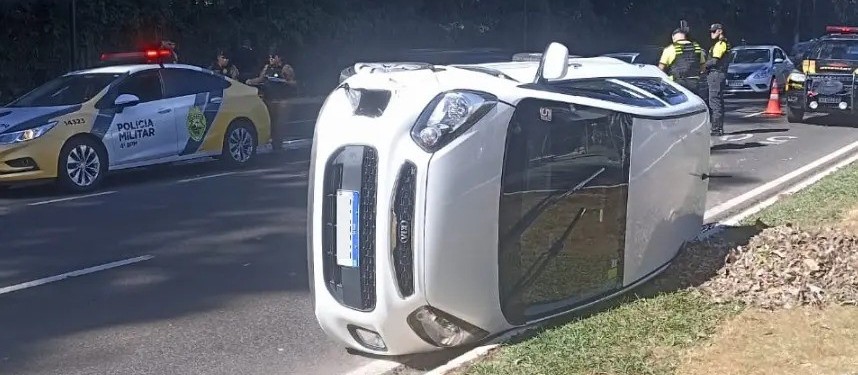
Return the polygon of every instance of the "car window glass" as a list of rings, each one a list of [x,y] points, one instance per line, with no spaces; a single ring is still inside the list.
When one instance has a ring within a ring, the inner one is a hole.
[[[645,95],[645,94],[616,82],[611,81],[608,77],[607,78],[578,79],[551,82],[532,88],[570,95],[590,98],[643,107],[665,107],[664,103],[654,98]],[[528,84],[523,87],[529,87]]]
[[[187,69],[165,69],[163,73],[167,97],[177,97],[207,92],[216,92],[224,89],[230,85],[225,79],[214,75]]]
[[[59,77],[39,87],[7,106],[14,107],[32,107],[55,106],[80,104],[91,99],[101,92],[108,85],[119,77],[119,74],[78,74]]]
[[[161,82],[159,74],[157,70],[147,70],[133,75],[119,85],[117,96],[124,94],[128,94],[137,96],[141,102],[146,102],[158,100],[163,98]]]
[[[675,105],[686,102],[688,100],[687,96],[667,83],[663,79],[652,77],[622,77],[616,79],[632,85],[647,92],[672,105]]]
[[[785,55],[782,50],[778,49],[775,49],[775,53],[774,58],[777,59],[781,59],[785,60],[786,59]]]

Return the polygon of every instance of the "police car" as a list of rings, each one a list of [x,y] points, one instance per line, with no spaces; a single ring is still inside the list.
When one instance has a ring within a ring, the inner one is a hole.
[[[257,89],[199,67],[181,64],[163,64],[148,60],[140,64],[110,65],[69,73],[48,82],[0,109],[0,184],[54,178],[62,187],[74,191],[88,191],[96,188],[109,171],[208,157],[214,157],[233,165],[245,165],[255,157],[257,146],[270,142],[270,115]],[[146,55],[151,57],[168,56],[170,52],[146,51]]]
[[[812,112],[855,115],[854,107],[855,89],[853,82],[858,71],[858,27],[830,26],[826,28],[827,34],[814,41],[804,55],[800,70],[793,71],[788,77],[786,90],[788,122],[802,122],[806,113]]]

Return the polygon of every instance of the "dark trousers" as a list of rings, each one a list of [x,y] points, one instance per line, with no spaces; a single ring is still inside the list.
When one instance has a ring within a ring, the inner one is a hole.
[[[708,99],[712,131],[715,132],[723,132],[724,114],[724,94],[726,86],[726,73],[714,71],[709,73],[707,78],[708,88]]]

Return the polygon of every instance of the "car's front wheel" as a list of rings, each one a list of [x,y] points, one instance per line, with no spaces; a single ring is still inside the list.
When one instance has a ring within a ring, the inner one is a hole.
[[[82,192],[94,190],[99,186],[103,179],[107,169],[106,153],[99,143],[91,139],[83,137],[77,137],[68,141],[60,151],[58,163],[58,183],[65,190],[76,192]]]
[[[245,122],[234,122],[228,129],[224,138],[223,153],[221,159],[231,165],[243,165],[252,161],[256,154],[258,144],[255,129],[253,126]]]

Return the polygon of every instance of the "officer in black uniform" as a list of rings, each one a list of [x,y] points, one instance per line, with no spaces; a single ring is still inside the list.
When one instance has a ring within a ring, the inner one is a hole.
[[[729,64],[731,46],[724,34],[724,28],[720,23],[716,23],[710,26],[710,33],[714,43],[710,50],[709,57],[705,65],[707,75],[710,117],[712,126],[712,135],[723,135],[724,111],[724,94],[726,83],[726,76]]]
[[[285,138],[285,132],[283,128],[286,124],[290,107],[287,99],[297,95],[297,84],[294,71],[290,65],[283,62],[282,55],[276,48],[272,48],[269,54],[269,62],[263,68],[259,76],[247,80],[247,85],[261,86],[262,96],[264,101],[269,109],[271,117],[272,144],[275,151],[282,151],[282,145]]]
[[[675,29],[672,35],[673,42],[663,50],[659,63],[659,68],[665,71],[673,80],[694,93],[699,93],[701,75],[705,61],[704,53],[702,47],[697,43],[688,40],[685,33],[682,29]]]

